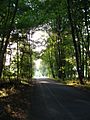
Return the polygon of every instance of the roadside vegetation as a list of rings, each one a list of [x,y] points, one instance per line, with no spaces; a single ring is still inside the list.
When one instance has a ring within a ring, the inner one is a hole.
[[[60,82],[67,84],[84,86],[88,88],[90,87],[90,0],[76,0],[78,1],[72,0],[73,1],[67,0],[26,0],[2,0],[0,3],[0,103],[4,103],[1,101],[7,101],[8,96],[12,97],[15,93],[15,97],[18,97],[17,93],[19,88],[22,90],[22,86],[24,87],[29,85],[30,89],[31,88],[34,75],[36,70],[43,76],[51,77],[55,79],[59,79]],[[40,35],[38,34],[34,37],[35,33],[39,31],[44,33],[38,40],[33,39]],[[37,69],[34,61],[39,60],[37,59],[41,59],[40,67]],[[23,93],[19,92],[19,95],[26,93],[23,90]],[[35,51],[37,46],[39,51]],[[40,51],[40,47],[45,48]],[[7,108],[11,107],[7,103]],[[46,33],[48,37],[44,38]],[[22,97],[19,99],[23,99]],[[5,97],[5,99],[2,98]],[[23,120],[23,118],[20,119]]]

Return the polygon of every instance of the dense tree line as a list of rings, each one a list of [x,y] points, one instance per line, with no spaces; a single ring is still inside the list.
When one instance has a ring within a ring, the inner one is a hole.
[[[73,1],[68,0],[66,1],[61,1],[61,2],[63,6],[63,2],[66,3],[66,7],[65,5],[63,9],[62,8],[59,14],[56,18],[53,24],[54,26],[51,28],[54,29],[54,30],[48,41],[49,41],[47,49],[48,53],[46,51],[43,55],[43,59],[45,59],[45,56],[48,56],[49,61],[44,61],[48,63],[49,62],[50,65],[49,66],[51,69],[52,75],[53,77],[57,76],[62,79],[67,78],[71,77],[70,78],[77,76],[77,72],[81,84],[83,84],[83,79],[89,79],[90,63],[89,59],[90,55],[89,47],[90,45],[90,23],[90,1],[86,0],[87,1],[83,0]],[[67,51],[67,47],[69,48]],[[75,61],[76,58],[76,63]],[[50,40],[51,38],[51,42]]]
[[[90,1],[88,0],[52,0],[54,1],[48,0],[29,0],[25,1],[19,0],[2,0],[4,1],[0,1],[0,77],[1,79],[2,74],[9,73],[5,71],[7,67],[5,64],[6,52],[7,54],[8,49],[7,49],[10,44],[16,43],[17,45],[17,56],[13,61],[11,57],[10,58],[10,63],[7,70],[13,69],[16,70],[13,74],[17,74],[17,78],[18,80],[18,76],[27,77],[32,77],[33,73],[33,58],[35,57],[33,53],[33,49],[30,44],[30,37],[26,37],[34,33],[30,33],[30,30],[34,29],[41,27],[48,33],[49,37],[46,43],[47,49],[42,52],[40,56],[49,69],[49,73],[51,73],[54,78],[57,77],[64,80],[70,78],[78,76],[81,84],[83,84],[83,79],[89,79],[90,77],[90,59],[89,61],[90,55],[90,5]],[[9,50],[10,57],[11,55],[12,57],[12,50]],[[49,27],[44,27],[44,25],[46,25]],[[11,75],[11,70],[10,73]]]

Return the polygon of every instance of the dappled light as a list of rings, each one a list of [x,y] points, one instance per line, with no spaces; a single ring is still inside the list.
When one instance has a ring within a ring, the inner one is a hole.
[[[74,85],[72,86],[76,85],[80,85],[80,84],[79,80],[67,80],[66,83],[68,85]]]
[[[9,88],[4,88],[0,89],[0,97],[5,97],[16,93],[16,89],[13,87]]]
[[[0,120],[90,120],[90,84],[90,0],[1,0],[0,3]]]
[[[27,116],[26,115],[24,111],[25,110],[20,109],[22,108],[16,108],[18,107],[14,108],[8,104],[7,105],[6,107],[5,105],[5,109],[6,111],[11,117],[23,120],[25,120]]]
[[[87,80],[90,78],[89,72],[90,70],[90,62],[89,58],[90,58],[89,52],[90,44],[89,40],[90,36],[89,19],[89,10],[90,12],[88,1],[73,1],[70,4],[70,0],[67,0],[67,6],[65,0],[57,1],[40,0],[38,1],[26,1],[18,2],[18,0],[15,1],[17,2],[13,1],[2,1],[1,6],[1,10],[2,12],[0,12],[1,16],[0,27],[0,62],[0,78],[6,79],[10,81],[12,79],[30,79],[34,77],[50,77],[57,78],[63,81],[65,80],[72,79],[78,79],[80,84],[85,84],[84,79]],[[75,18],[74,20],[74,16],[78,16]],[[3,10],[5,7],[4,12]]]
[[[14,120],[26,120],[28,118],[27,111],[28,107],[31,108],[31,103],[30,96],[31,90],[29,85],[26,85],[22,84],[18,87],[10,88],[5,89],[4,87],[4,90],[3,90],[5,95],[2,94],[2,96],[0,96],[0,104],[4,105],[2,106],[4,107],[0,108],[1,115],[0,120],[11,120],[9,119]],[[9,94],[6,95],[6,94],[7,93]],[[6,92],[5,94],[5,92],[6,90]],[[2,113],[1,111],[2,109]]]
[[[37,119],[44,120],[48,119],[52,120],[52,118],[66,120],[74,119],[75,118],[79,120],[81,119],[84,120],[89,120],[90,116],[89,114],[90,110],[90,106],[89,108],[90,102],[90,97],[88,96],[90,93],[90,91],[83,88],[71,86],[63,85],[65,84],[60,84],[60,82],[55,82],[55,80],[51,79],[44,79],[40,78],[35,80],[36,83],[34,87],[33,88],[34,92],[33,90],[32,102],[32,106],[33,106],[31,110],[32,119]],[[86,114],[81,114],[84,113]]]
[[[47,84],[48,83],[49,84],[51,82],[47,81],[44,81],[46,80],[41,79],[41,81],[38,82],[41,83]],[[40,80],[40,79],[39,79],[39,80]]]

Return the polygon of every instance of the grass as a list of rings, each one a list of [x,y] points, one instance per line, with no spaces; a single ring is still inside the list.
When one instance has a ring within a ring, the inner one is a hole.
[[[90,92],[90,81],[86,80],[83,82],[86,84],[82,85],[80,84],[79,80],[66,80],[64,84],[78,88],[83,90],[87,92]]]
[[[81,89],[90,91],[90,80],[84,80],[84,83],[86,84],[82,85],[80,84],[79,80],[71,79],[73,80],[61,80],[57,78],[56,79],[52,79],[59,82],[65,85],[76,87],[80,88]]]

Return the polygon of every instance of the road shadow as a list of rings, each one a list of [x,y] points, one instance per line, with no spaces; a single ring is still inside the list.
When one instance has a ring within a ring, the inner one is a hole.
[[[27,120],[28,118],[28,113],[29,109],[31,106],[31,86],[22,84],[21,83],[18,87],[14,86],[8,86],[7,88],[5,87],[0,88],[1,93],[4,89],[3,95],[4,94],[6,94],[6,97],[5,95],[0,97],[0,120]]]

